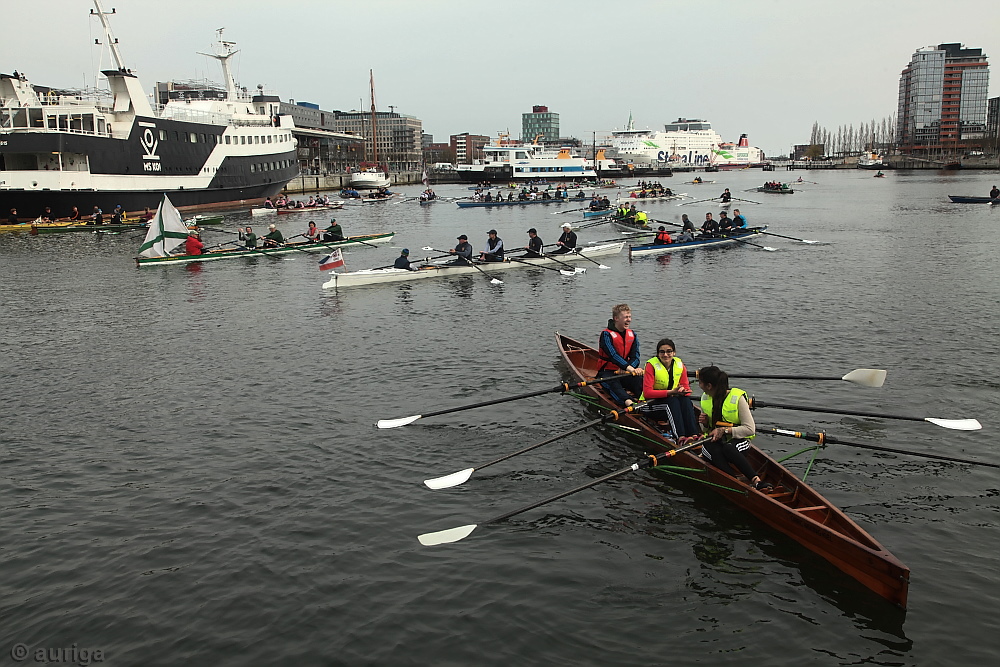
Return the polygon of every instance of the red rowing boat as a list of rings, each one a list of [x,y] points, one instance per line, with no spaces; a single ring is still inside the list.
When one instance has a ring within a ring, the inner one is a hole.
[[[677,465],[700,470],[698,477],[709,483],[712,488],[765,523],[788,536],[823,558],[873,591],[902,608],[906,607],[909,577],[909,569],[843,512],[783,466],[754,445],[743,453],[763,480],[772,484],[774,489],[766,492],[756,491],[742,477],[734,478],[708,463],[693,451],[677,453],[675,460]],[[600,363],[598,351],[587,345],[557,333],[556,338],[562,357],[580,381],[595,377]],[[619,422],[637,428],[642,435],[659,444],[663,452],[674,449],[673,442],[664,437],[656,426],[640,415],[629,413],[620,417]],[[590,385],[581,389],[608,408],[617,407],[601,385]]]

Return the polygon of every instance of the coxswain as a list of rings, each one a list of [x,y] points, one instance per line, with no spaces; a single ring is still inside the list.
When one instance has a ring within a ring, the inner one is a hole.
[[[1000,189],[998,189],[996,185],[994,185],[991,190],[989,195],[991,199],[996,199],[1000,198]]]
[[[704,392],[701,399],[701,415],[699,419],[705,434],[712,439],[703,446],[702,455],[723,472],[735,476],[735,472],[731,466],[735,465],[755,489],[762,491],[772,489],[771,485],[761,480],[747,460],[743,452],[751,447],[750,441],[755,435],[755,422],[751,412],[745,391],[737,388],[730,388],[728,375],[718,367],[710,366],[699,370],[697,374],[699,386]]]
[[[401,250],[400,255],[395,261],[393,268],[397,269],[416,270],[412,267],[409,258],[408,260],[409,250],[405,248]]]
[[[202,255],[204,252],[204,244],[198,237],[199,233],[197,229],[192,229],[188,231],[188,236],[185,242],[185,255]]]
[[[472,264],[473,247],[468,241],[467,235],[463,234],[457,237],[458,243],[454,249],[449,250],[449,254],[455,254],[456,258],[447,263],[451,265],[467,265]]]
[[[276,228],[275,224],[269,224],[269,232],[263,238],[263,248],[271,248],[278,247],[284,243],[284,239],[282,233],[278,230]]]
[[[642,393],[642,376],[644,369],[639,362],[639,340],[630,327],[632,316],[630,307],[623,303],[612,307],[612,316],[605,329],[600,332],[599,345],[601,364],[598,368],[597,378],[609,377],[625,372],[621,380],[606,382],[603,385],[619,405],[630,406]]]
[[[698,434],[698,425],[690,398],[691,391],[686,368],[680,358],[674,355],[676,347],[671,339],[665,338],[658,342],[656,355],[646,362],[643,378],[643,390],[640,400],[647,401],[652,411],[668,411],[667,420],[671,423],[675,438],[694,436]]]
[[[728,203],[732,200],[732,196],[729,188],[726,188],[722,194],[720,195],[721,203]]]
[[[311,221],[308,224],[308,228],[304,235],[308,240],[310,242],[315,242],[320,240],[320,231],[316,226],[315,222]]]
[[[344,240],[342,227],[337,222],[335,218],[331,218],[330,225],[324,230],[323,241],[340,241]]]
[[[556,244],[558,246],[551,254],[564,254],[574,252],[577,246],[577,235],[572,229],[572,225],[567,222],[560,227],[564,230]]]
[[[486,247],[484,251],[480,253],[480,260],[487,262],[502,262],[504,258],[503,240],[499,238],[495,229],[488,230],[488,238],[486,242]]]
[[[669,234],[666,230],[664,226],[658,226],[658,231],[654,240],[654,245],[663,245],[670,244],[673,242]]]
[[[535,228],[531,228],[526,232],[529,236],[529,243],[523,248],[528,252],[523,256],[530,258],[542,257],[543,240],[537,235],[537,231]]]

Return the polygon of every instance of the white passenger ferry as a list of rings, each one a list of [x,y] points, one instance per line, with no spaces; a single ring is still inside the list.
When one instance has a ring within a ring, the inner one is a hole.
[[[573,153],[570,148],[564,147],[555,151],[538,144],[525,144],[508,140],[502,133],[495,143],[487,145],[482,149],[484,157],[468,165],[458,164],[455,171],[463,181],[477,183],[488,181],[495,183],[541,181],[567,181],[596,180],[598,176],[592,161]],[[602,166],[613,161],[603,159]]]
[[[676,121],[665,125],[664,131],[636,130],[631,117],[625,129],[612,132],[610,144],[617,156],[639,165],[678,168],[702,167],[737,168],[762,165],[765,161],[763,152],[758,148],[749,146],[746,134],[742,134],[738,143],[725,142],[706,120],[680,118]]]

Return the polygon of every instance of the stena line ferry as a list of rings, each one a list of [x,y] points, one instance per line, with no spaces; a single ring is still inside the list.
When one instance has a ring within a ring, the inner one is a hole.
[[[612,132],[610,142],[618,157],[628,159],[638,163],[681,169],[698,167],[739,168],[762,165],[765,161],[763,150],[749,146],[746,133],[741,136],[737,144],[723,141],[722,136],[712,128],[711,123],[705,120],[680,118],[664,126],[664,131],[636,130],[631,116],[625,129]]]
[[[257,103],[236,85],[230,65],[236,43],[219,40],[216,54],[206,54],[220,61],[226,90],[215,99],[172,99],[166,104],[152,107],[137,77],[125,66],[100,0],[93,0],[107,39],[115,69],[103,71],[111,92],[101,95],[69,94],[31,84],[23,74],[0,74],[0,212],[5,216],[15,207],[20,218],[36,217],[48,206],[57,217],[67,216],[74,205],[86,217],[97,205],[107,214],[118,204],[128,211],[156,208],[165,193],[177,207],[260,198],[277,194],[298,172],[292,118],[278,114],[278,102]]]

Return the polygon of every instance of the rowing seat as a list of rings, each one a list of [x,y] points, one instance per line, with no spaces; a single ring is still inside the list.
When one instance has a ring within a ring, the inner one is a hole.
[[[829,509],[825,506],[811,506],[813,507],[808,507],[794,508],[799,512],[806,512],[813,511]]]

